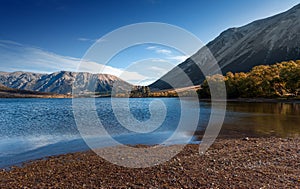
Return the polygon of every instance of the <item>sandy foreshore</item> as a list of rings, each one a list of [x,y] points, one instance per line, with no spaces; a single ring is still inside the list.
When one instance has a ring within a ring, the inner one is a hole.
[[[163,164],[148,168],[126,168],[112,164],[101,158],[91,151],[75,153],[51,157],[41,160],[30,162],[20,167],[14,167],[10,170],[2,170],[0,173],[0,188],[300,188],[300,138],[292,138],[288,139],[276,138],[249,138],[244,139],[218,139],[210,149],[202,157],[198,153],[198,145],[187,145],[182,152],[167,162]]]

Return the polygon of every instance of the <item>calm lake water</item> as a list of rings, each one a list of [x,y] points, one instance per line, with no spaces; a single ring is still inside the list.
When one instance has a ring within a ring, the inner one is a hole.
[[[72,109],[72,99],[0,99],[0,167],[5,167],[18,164],[25,161],[63,153],[81,151],[89,149],[81,137],[76,125]],[[227,111],[223,127],[221,132],[228,134],[254,136],[273,136],[286,137],[299,136],[300,132],[300,104],[296,103],[244,103],[232,102],[227,104]],[[108,132],[112,137],[121,143],[126,144],[155,144],[162,143],[171,136],[177,127],[181,113],[180,112],[180,101],[176,98],[163,98],[159,99],[165,104],[166,110],[166,116],[160,127],[154,131],[146,134],[137,134],[122,127],[114,115],[112,110],[110,98],[102,98],[100,99],[95,99],[96,111],[101,121]],[[153,100],[153,98],[135,99],[130,99],[130,111],[137,120],[141,121],[145,121],[150,118],[149,105]],[[204,130],[209,119],[210,113],[210,102],[200,102],[200,118],[198,128],[199,131]],[[106,137],[102,136],[102,141],[100,147],[110,145]],[[170,143],[181,143],[180,137]],[[119,99],[122,105],[123,99]],[[191,105],[191,109],[196,108]],[[85,120],[88,124],[90,120]],[[186,137],[183,133],[182,138]]]

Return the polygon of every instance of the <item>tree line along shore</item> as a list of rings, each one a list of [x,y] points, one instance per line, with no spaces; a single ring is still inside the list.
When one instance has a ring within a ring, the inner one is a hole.
[[[200,99],[206,99],[211,97],[209,85],[213,85],[217,95],[221,93],[222,85],[225,83],[227,98],[231,99],[236,98],[278,98],[282,97],[299,99],[300,89],[300,60],[295,61],[287,61],[270,65],[261,65],[253,67],[250,72],[244,72],[236,73],[228,72],[225,76],[217,74],[216,75],[208,76],[206,78],[198,88],[188,88],[177,93],[176,90],[162,91],[151,92],[148,86],[138,86],[131,91],[130,97],[166,97],[189,96],[196,89]]]
[[[217,74],[205,77],[207,78],[198,86],[193,86],[180,89],[175,89],[151,91],[150,86],[133,86],[130,92],[126,92],[122,89],[115,89],[116,92],[112,94],[112,91],[100,92],[91,92],[79,95],[47,93],[14,89],[8,88],[0,84],[0,97],[3,98],[67,98],[78,97],[120,97],[118,98],[127,97],[135,98],[158,97],[175,97],[182,96],[187,97],[195,95],[196,91],[200,99],[208,99],[211,97],[210,90],[210,84],[216,90],[216,94],[223,94],[219,90],[223,90],[224,82],[225,84],[228,99],[247,98],[275,98],[300,99],[300,60],[292,61],[293,60],[269,65],[261,65],[253,67],[251,71],[235,73],[229,72],[225,74],[225,76]]]

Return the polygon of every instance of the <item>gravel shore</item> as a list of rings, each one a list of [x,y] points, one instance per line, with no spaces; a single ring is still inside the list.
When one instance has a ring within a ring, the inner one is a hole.
[[[99,157],[93,151],[66,154],[66,155],[55,156],[27,163],[20,167],[13,167],[9,170],[4,170],[0,171],[0,188],[300,188],[300,138],[292,138],[288,139],[276,138],[246,138],[242,139],[218,139],[204,155],[200,156],[198,153],[198,145],[187,145],[183,151],[169,161],[163,164],[148,168],[126,168],[112,164]]]

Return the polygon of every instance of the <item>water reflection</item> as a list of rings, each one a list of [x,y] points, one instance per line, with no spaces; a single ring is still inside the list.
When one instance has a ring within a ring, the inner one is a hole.
[[[228,102],[226,119],[223,126],[222,130],[222,134],[227,134],[238,133],[242,135],[259,136],[268,136],[291,137],[300,136],[300,104],[296,103],[244,103],[233,102],[229,103]]]

